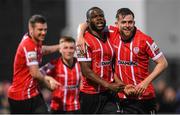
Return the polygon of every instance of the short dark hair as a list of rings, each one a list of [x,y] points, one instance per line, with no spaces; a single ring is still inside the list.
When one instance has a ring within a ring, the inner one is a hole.
[[[73,37],[67,36],[63,36],[61,37],[60,38],[59,43],[62,44],[60,43],[66,42],[70,42],[75,43],[75,39]]]
[[[36,14],[32,16],[31,17],[29,20],[29,25],[30,23],[32,27],[33,25],[34,27],[35,23],[42,23],[43,24],[47,22],[45,17],[41,15],[37,14]]]
[[[90,14],[92,10],[100,10],[104,13],[102,9],[98,7],[91,7],[86,13],[86,18],[89,19],[90,18]]]
[[[116,19],[118,19],[120,14],[121,15],[124,17],[127,15],[132,15],[134,19],[134,13],[128,8],[120,8],[122,9],[118,9],[116,15]]]

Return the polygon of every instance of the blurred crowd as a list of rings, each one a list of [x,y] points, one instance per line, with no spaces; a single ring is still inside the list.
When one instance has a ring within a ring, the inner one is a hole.
[[[168,114],[169,113],[176,113],[176,114],[180,113],[180,86],[179,88],[175,88],[169,85],[168,85],[166,81],[162,79],[161,79],[157,81],[155,85],[155,88],[157,96],[157,101],[158,113]],[[10,82],[8,81],[2,81],[4,82],[0,82],[0,114],[5,114],[9,113],[9,107],[7,95],[7,92],[10,85]],[[45,89],[43,89],[42,92],[43,95],[45,100],[46,100],[48,106],[49,106],[51,97],[51,92],[49,90]]]

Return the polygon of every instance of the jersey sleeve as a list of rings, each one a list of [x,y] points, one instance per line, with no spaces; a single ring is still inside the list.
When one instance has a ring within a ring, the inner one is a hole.
[[[163,54],[160,50],[156,43],[155,42],[151,37],[148,37],[146,40],[146,51],[147,53],[152,59],[153,60],[155,61],[157,59]]]
[[[23,46],[22,45],[25,56],[26,60],[26,65],[29,66],[34,65],[38,65],[39,64],[37,58],[37,49],[36,45],[28,42],[25,42]]]

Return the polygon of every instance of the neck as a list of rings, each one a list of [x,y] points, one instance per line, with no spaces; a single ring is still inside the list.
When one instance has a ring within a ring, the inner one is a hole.
[[[39,40],[38,42],[30,33],[28,34],[31,39],[36,43],[34,44],[38,44]]]
[[[62,59],[65,64],[70,67],[72,67],[73,63],[73,58],[69,60],[67,60],[63,58],[64,59]]]
[[[103,41],[106,41],[107,37],[106,36],[103,32],[104,31],[98,31],[90,30],[89,32],[93,35],[99,39]]]

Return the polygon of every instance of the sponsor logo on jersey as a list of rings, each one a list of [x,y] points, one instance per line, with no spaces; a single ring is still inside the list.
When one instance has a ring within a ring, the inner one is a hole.
[[[137,66],[138,63],[134,61],[128,61],[118,60],[118,64],[121,65],[133,66]]]
[[[64,86],[65,89],[72,89],[79,88],[79,84],[77,85],[72,85]]]
[[[113,61],[105,61],[98,63],[96,61],[96,65],[97,67],[106,66],[110,66],[112,62]]]

